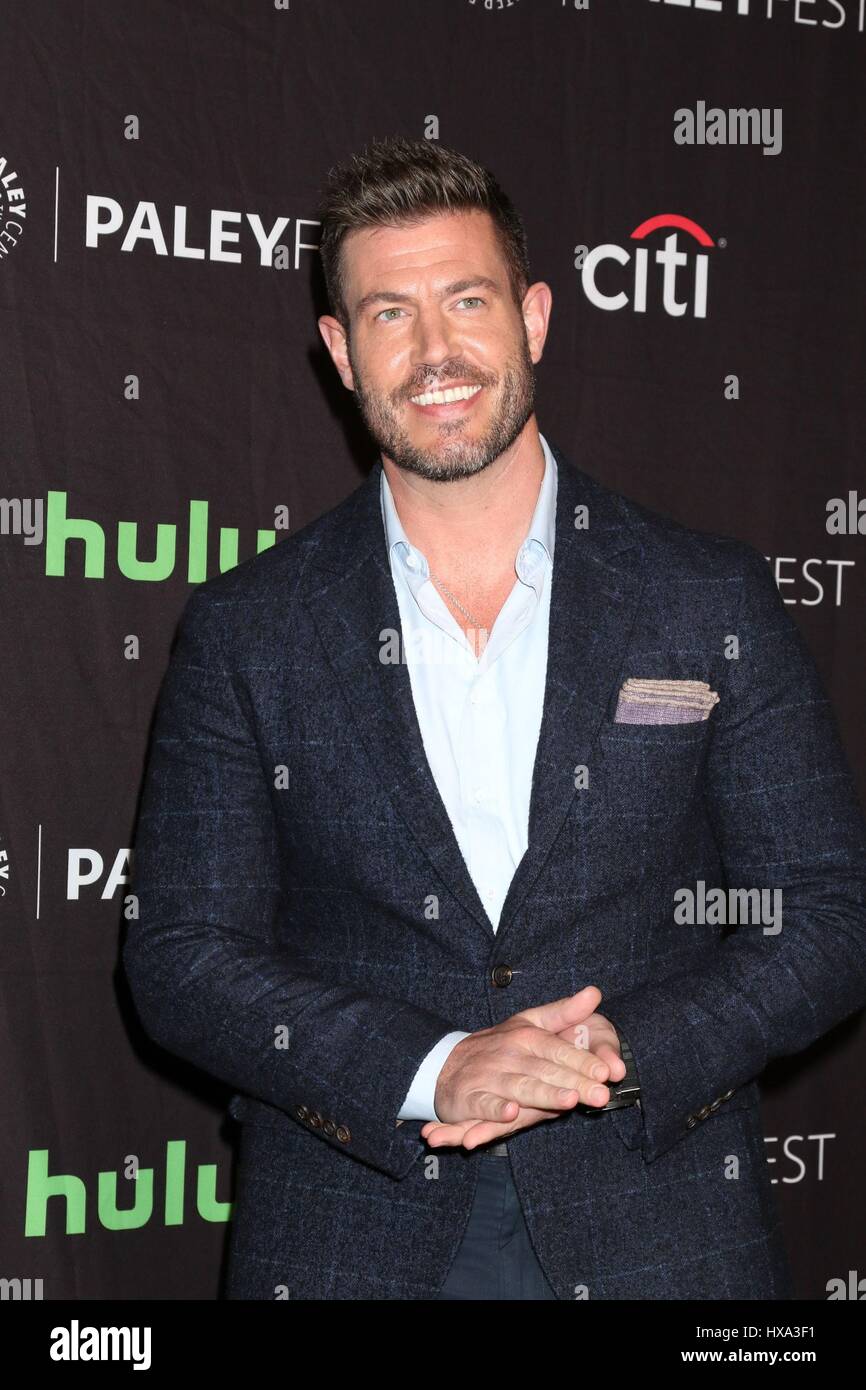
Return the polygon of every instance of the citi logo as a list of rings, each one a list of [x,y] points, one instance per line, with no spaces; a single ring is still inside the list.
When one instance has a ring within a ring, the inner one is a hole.
[[[648,303],[660,304],[668,315],[677,317],[689,314],[695,318],[707,318],[709,256],[704,250],[689,254],[695,247],[710,248],[716,244],[707,232],[693,220],[676,214],[660,214],[643,221],[630,235],[630,242],[641,243],[665,229],[673,229],[664,238],[663,245],[655,248],[652,264],[661,270],[650,275],[651,246],[637,245],[632,251],[613,243],[604,243],[592,249],[580,245],[575,247],[574,268],[581,270],[583,290],[591,304],[602,310],[615,311],[631,306],[634,313],[647,313]],[[612,262],[625,269],[622,275],[606,264]],[[688,237],[681,250],[678,238],[681,233]]]

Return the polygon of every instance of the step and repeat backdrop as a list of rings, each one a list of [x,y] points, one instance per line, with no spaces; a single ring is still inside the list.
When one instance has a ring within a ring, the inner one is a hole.
[[[534,277],[553,287],[553,326],[538,377],[538,422],[546,437],[602,482],[687,525],[748,540],[763,552],[825,678],[862,795],[866,792],[864,613],[866,602],[866,396],[864,392],[866,0],[151,0],[135,7],[110,0],[4,0],[0,6],[0,539],[2,682],[0,749],[0,1190],[0,1276],[34,1298],[210,1299],[219,1296],[233,1188],[234,1131],[223,1088],[150,1044],[137,1025],[119,966],[137,806],[151,717],[179,615],[196,583],[253,557],[334,506],[359,484],[374,455],[315,328],[325,306],[318,262],[317,199],[327,168],[373,138],[396,134],[454,145],[492,168],[526,218]],[[855,1016],[805,1054],[774,1064],[762,1078],[766,1146],[801,1298],[866,1298],[864,1022]]]

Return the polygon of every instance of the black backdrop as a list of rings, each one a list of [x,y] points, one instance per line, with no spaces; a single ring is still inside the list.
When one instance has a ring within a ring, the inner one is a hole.
[[[0,10],[0,408],[2,412],[2,778],[0,782],[0,998],[4,1081],[0,1089],[1,1277],[42,1278],[44,1297],[209,1298],[217,1294],[232,1187],[232,1139],[221,1088],[148,1045],[136,1027],[117,967],[136,805],[151,714],[177,619],[194,583],[220,569],[219,529],[242,560],[333,506],[358,484],[373,455],[318,336],[317,195],[327,167],[372,137],[398,133],[450,143],[492,166],[525,215],[535,276],[552,284],[555,316],[539,379],[539,424],[545,435],[606,484],[689,525],[746,539],[765,553],[825,675],[863,795],[866,773],[863,698],[864,537],[855,524],[864,442],[864,0],[592,0],[586,8],[556,0],[193,0],[125,5],[112,0],[4,0]],[[850,1273],[862,1267],[864,1136],[861,1095],[866,1043],[859,1017],[764,1077],[767,1147],[802,1297],[851,1296]],[[675,111],[699,106],[781,113],[782,150],[770,154],[754,143],[677,143]],[[655,255],[672,235],[683,257],[673,293],[686,312],[669,312]],[[829,499],[851,502],[847,534],[827,530]],[[635,307],[635,253],[648,250],[645,310]],[[694,312],[699,256],[707,272],[706,314]],[[603,252],[592,289],[584,257]],[[43,533],[23,534],[42,506]],[[617,310],[597,301],[623,292]]]

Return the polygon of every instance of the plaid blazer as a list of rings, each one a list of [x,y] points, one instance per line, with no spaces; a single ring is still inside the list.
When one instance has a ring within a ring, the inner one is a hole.
[[[434,1299],[458,1250],[473,1200],[479,1153],[426,1147],[418,1122],[395,1119],[426,1051],[449,1029],[484,1030],[518,1011],[598,984],[602,1010],[631,1044],[642,1090],[642,1109],[574,1110],[512,1136],[509,1160],[532,1244],[559,1299],[789,1299],[790,1271],[764,1151],[757,1078],[771,1058],[798,1053],[866,1002],[866,829],[832,714],[812,661],[762,555],[748,544],[683,528],[601,486],[555,450],[559,479],[546,689],[531,797],[528,843],[494,932],[463,859],[424,754],[406,664],[381,661],[384,635],[401,630],[379,505],[380,463],[342,504],[276,547],[200,585],[188,599],[158,702],[135,844],[134,887],[140,906],[124,946],[125,968],[144,1027],[162,1046],[230,1085],[241,1130],[226,1292],[231,1299]],[[617,692],[626,677],[705,680],[721,698],[706,721],[663,725],[615,723]],[[697,884],[783,890],[783,930],[676,922],[674,893]],[[575,527],[577,506],[588,507],[589,527]]]

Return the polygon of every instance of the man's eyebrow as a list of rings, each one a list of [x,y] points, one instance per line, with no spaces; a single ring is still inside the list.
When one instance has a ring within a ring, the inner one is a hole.
[[[449,284],[440,291],[439,297],[443,298],[472,289],[485,288],[494,293],[501,293],[499,282],[485,276],[474,276]],[[413,301],[413,296],[395,291],[378,290],[369,292],[358,301],[355,312],[359,314],[372,305],[379,302],[400,303],[409,303]]]
[[[452,294],[463,292],[470,289],[485,288],[499,294],[500,288],[498,282],[489,277],[480,276],[472,277],[452,283],[442,291],[442,297],[446,297]]]

